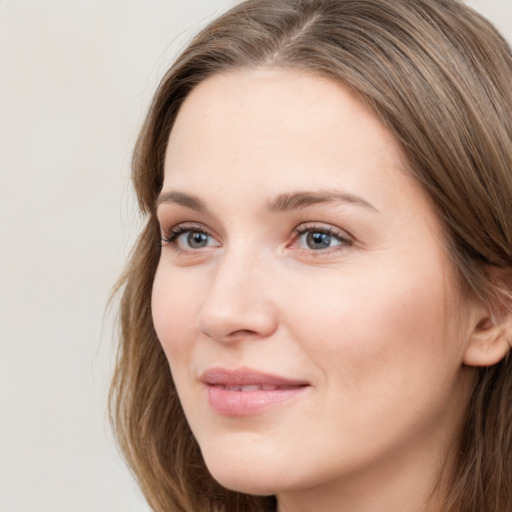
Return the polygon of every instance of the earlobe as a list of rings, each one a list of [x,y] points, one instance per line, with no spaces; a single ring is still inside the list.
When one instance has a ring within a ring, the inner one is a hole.
[[[508,312],[502,312],[499,319],[489,315],[479,321],[472,334],[465,352],[463,362],[469,366],[483,367],[495,365],[504,358],[510,350],[510,340],[512,340],[512,313]]]

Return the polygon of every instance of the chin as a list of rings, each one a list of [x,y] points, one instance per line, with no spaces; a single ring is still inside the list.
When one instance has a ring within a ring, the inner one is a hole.
[[[215,480],[223,487],[232,491],[255,496],[267,496],[274,495],[278,492],[275,483],[248,480],[238,475],[223,475],[219,478],[213,475]]]
[[[265,463],[236,460],[221,457],[211,461],[205,458],[206,464],[209,471],[213,478],[222,486],[230,490],[251,495],[258,495],[262,496],[273,495],[287,485],[282,480],[282,473],[272,469]]]

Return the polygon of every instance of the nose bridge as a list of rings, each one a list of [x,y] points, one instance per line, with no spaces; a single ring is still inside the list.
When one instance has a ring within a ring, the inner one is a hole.
[[[217,263],[200,311],[197,322],[198,328],[210,337],[223,341],[227,341],[250,335],[260,337],[268,336],[275,330],[277,320],[268,285],[271,281],[272,267],[271,263],[260,254],[249,248],[239,246],[226,250]]]

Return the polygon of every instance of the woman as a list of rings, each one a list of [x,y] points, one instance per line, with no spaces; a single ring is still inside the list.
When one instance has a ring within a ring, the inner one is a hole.
[[[508,355],[511,336],[512,190],[512,55],[507,45],[488,22],[456,0],[248,0],[217,19],[194,39],[162,80],[144,124],[135,151],[133,177],[140,205],[148,219],[122,281],[121,340],[111,398],[113,419],[119,442],[152,507],[157,511],[410,511],[504,512],[512,509],[511,424],[511,365]]]

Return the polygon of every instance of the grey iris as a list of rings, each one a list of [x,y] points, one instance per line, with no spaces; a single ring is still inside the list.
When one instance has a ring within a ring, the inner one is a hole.
[[[206,246],[208,242],[208,235],[204,233],[198,232],[190,232],[187,237],[187,242],[189,246],[190,247],[195,249],[198,248],[202,248]]]
[[[311,232],[307,234],[306,241],[309,248],[315,250],[320,249],[329,248],[331,243],[331,235],[326,233],[318,232]]]

